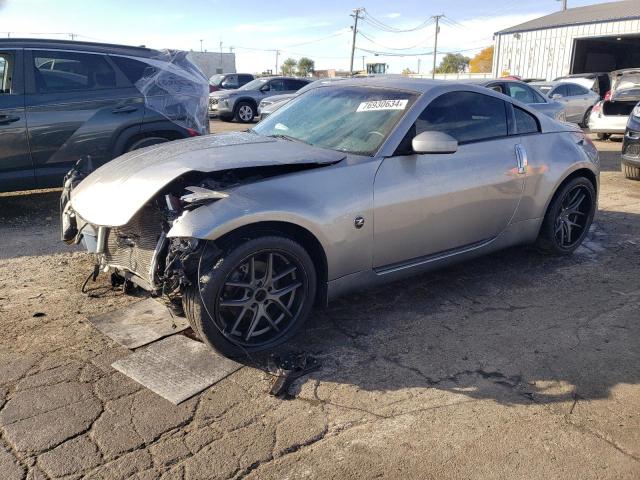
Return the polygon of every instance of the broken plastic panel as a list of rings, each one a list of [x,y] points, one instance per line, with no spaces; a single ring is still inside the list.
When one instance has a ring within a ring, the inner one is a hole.
[[[153,109],[172,122],[184,128],[193,130],[201,135],[208,132],[208,100],[209,88],[208,81],[197,67],[187,57],[188,52],[169,50],[163,50],[160,55],[152,58],[145,59],[146,63],[150,65],[135,85],[145,98],[147,107]]]

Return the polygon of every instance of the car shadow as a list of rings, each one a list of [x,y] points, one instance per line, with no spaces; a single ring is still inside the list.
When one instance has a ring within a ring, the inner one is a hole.
[[[442,270],[342,298],[325,309],[316,311],[305,330],[286,348],[305,352],[321,360],[322,369],[307,376],[292,389],[294,396],[308,380],[322,382],[326,385],[351,385],[364,392],[385,392],[421,388],[444,390],[476,399],[490,399],[504,404],[574,402],[578,399],[608,398],[616,385],[640,383],[640,325],[637,321],[637,304],[640,292],[634,283],[640,263],[640,215],[608,211],[583,247],[573,256],[557,258],[543,255],[530,248],[511,249]],[[621,233],[616,230],[630,224],[635,226],[632,232]]]
[[[60,240],[59,189],[8,193],[0,194],[0,259],[8,259],[16,257],[46,255],[77,250],[77,246],[67,246]]]

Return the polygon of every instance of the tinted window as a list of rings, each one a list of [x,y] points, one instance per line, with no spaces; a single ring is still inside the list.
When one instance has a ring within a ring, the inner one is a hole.
[[[296,91],[307,85],[308,82],[301,80],[293,80],[289,79],[291,80],[285,80],[286,89],[288,90],[292,90]]]
[[[242,86],[243,85],[253,80],[253,76],[245,74],[240,74],[239,77],[239,82]]]
[[[531,89],[526,87],[522,85],[515,84],[511,84],[509,87],[511,97],[517,100],[527,104],[532,103],[536,103],[535,98]]]
[[[587,89],[579,85],[575,84],[572,84],[567,86],[569,91],[569,95],[572,96],[577,96],[584,95],[588,93]]]
[[[48,51],[33,51],[34,73],[36,84],[36,88],[39,93],[48,93],[89,90],[95,90],[116,87],[115,73],[103,55]]]
[[[284,91],[286,90],[285,85],[285,83],[283,79],[277,79],[273,80],[269,83],[270,87],[270,91]]]
[[[569,96],[569,92],[567,86],[565,85],[561,85],[557,87],[552,91],[551,96],[559,94],[563,97],[565,97]]]
[[[515,118],[516,122],[517,134],[524,134],[537,133],[539,130],[537,119],[531,114],[516,106],[514,106]]]
[[[237,75],[227,75],[223,81],[222,83],[225,87],[230,88],[237,88],[239,87]]]
[[[507,122],[504,102],[500,99],[473,92],[452,92],[443,95],[432,101],[422,113],[416,123],[416,134],[426,131],[440,131],[449,134],[461,143],[488,139],[507,135]]]
[[[154,68],[144,62],[124,57],[112,56],[110,57],[131,83],[134,84],[141,78],[146,75],[150,75],[154,70]]]
[[[487,87],[499,93],[505,93],[503,86],[500,84],[492,84],[494,85],[490,85]]]

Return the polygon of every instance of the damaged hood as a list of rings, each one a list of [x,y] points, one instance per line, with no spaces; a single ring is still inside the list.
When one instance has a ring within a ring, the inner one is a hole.
[[[78,215],[91,224],[107,226],[120,226],[126,224],[144,204],[150,200],[164,187],[179,176],[192,171],[207,173],[241,168],[301,164],[332,164],[345,158],[345,154],[300,143],[242,132],[234,132],[226,134],[211,135],[185,140],[179,140],[130,152],[115,159],[94,171],[73,190],[71,196],[71,206]]]

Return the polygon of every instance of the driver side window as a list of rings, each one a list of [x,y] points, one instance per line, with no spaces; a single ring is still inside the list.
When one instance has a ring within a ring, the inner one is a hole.
[[[415,124],[416,135],[426,131],[439,131],[449,134],[460,143],[465,143],[486,140],[499,137],[507,136],[507,119],[505,102],[495,97],[474,92],[462,92],[458,91],[444,94],[432,101],[420,115]]]

